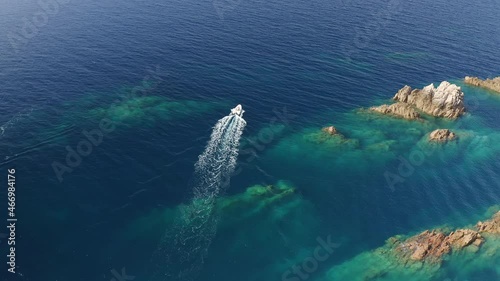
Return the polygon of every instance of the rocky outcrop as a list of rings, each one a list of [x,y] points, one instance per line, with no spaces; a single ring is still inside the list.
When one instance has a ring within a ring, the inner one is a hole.
[[[406,103],[411,105],[423,112],[436,117],[441,117],[454,119],[464,114],[465,110],[464,99],[464,94],[459,86],[450,83],[444,80],[436,89],[433,83],[421,89],[412,89],[410,86],[406,86],[399,90],[393,99],[396,101]]]
[[[465,248],[473,247],[477,250],[487,239],[482,235],[500,235],[500,210],[491,219],[484,222],[478,222],[475,230],[471,229],[458,229],[447,234],[443,231],[437,230],[427,230],[419,234],[402,241],[398,236],[389,239],[388,243],[394,250],[394,254],[398,257],[399,261],[405,264],[410,261],[416,261],[434,263],[440,263],[445,255],[453,251],[459,251]]]
[[[406,119],[411,120],[419,119],[420,117],[419,113],[410,105],[405,103],[399,102],[389,105],[384,105],[373,107],[370,108],[370,110],[383,114],[385,114]]]
[[[334,136],[332,135],[336,135],[340,134],[337,129],[333,126],[330,126],[322,128],[322,131],[328,134]]]
[[[347,141],[346,137],[341,133],[338,131],[336,127],[332,126],[328,126],[321,129],[321,134],[319,134],[318,138],[321,139],[325,140],[332,139],[337,139],[343,141]],[[331,137],[335,137],[336,138],[331,138]]]
[[[483,80],[477,77],[471,77],[467,76],[464,80],[465,83],[474,86],[485,88],[500,93],[500,77],[495,77],[497,78]]]
[[[435,117],[440,117],[454,119],[459,117],[465,113],[464,94],[459,86],[444,81],[436,88],[433,83],[421,89],[413,89],[407,85],[400,89],[393,98],[397,103],[389,105],[383,105],[375,107],[371,107],[370,110],[381,113],[395,116],[411,120],[420,119],[419,111]]]
[[[430,133],[429,137],[429,141],[434,142],[445,142],[450,141],[456,139],[456,134],[451,131],[447,129],[437,129]]]
[[[450,245],[453,249],[460,250],[471,245],[477,246],[477,247],[481,246],[484,242],[484,238],[476,231],[468,229],[460,229],[450,233],[445,239],[444,243]]]
[[[495,205],[489,212],[494,210],[496,214],[490,220],[478,223],[476,228],[451,230],[447,228],[441,229],[427,230],[410,238],[400,235],[389,238],[384,246],[370,251],[363,252],[350,260],[335,266],[328,271],[328,280],[354,280],[358,281],[379,280],[444,280],[440,269],[445,260],[447,264],[464,265],[470,263],[476,265],[486,265],[482,268],[487,269],[498,264],[500,249],[500,213]]]
[[[416,261],[422,261],[427,259],[431,259],[434,261],[439,259],[445,254],[449,253],[451,249],[449,246],[443,243],[446,237],[443,233],[435,231],[429,231],[427,230],[416,236],[410,238],[403,242],[396,248],[396,252],[404,258],[402,259],[408,259]]]
[[[484,222],[477,222],[475,229],[459,229],[451,232],[447,232],[440,230],[427,230],[419,234],[404,240],[397,236],[390,238],[387,243],[391,249],[389,252],[402,264],[406,264],[411,261],[416,262],[426,262],[432,264],[440,264],[444,256],[454,251],[460,251],[467,248],[475,252],[489,239],[496,239],[500,234],[500,210],[491,219]]]
[[[435,230],[431,231],[427,230],[402,242],[397,243],[396,252],[397,255],[401,256],[402,260],[406,262],[409,260],[416,261],[424,261],[432,263],[438,263],[442,261],[442,258],[453,250],[460,250],[471,245],[478,247],[484,242],[483,237],[476,231],[468,229],[460,229],[446,235],[445,233]]]
[[[494,234],[499,235],[500,233],[500,211],[494,215],[492,219],[485,222],[479,222],[476,226],[479,232],[481,233]]]
[[[347,149],[353,149],[359,147],[359,140],[355,139],[350,139],[343,135],[336,127],[332,126],[327,126],[320,130],[316,129],[310,132],[303,135],[304,140],[316,144],[321,144],[323,147],[337,150],[338,149],[342,150]]]

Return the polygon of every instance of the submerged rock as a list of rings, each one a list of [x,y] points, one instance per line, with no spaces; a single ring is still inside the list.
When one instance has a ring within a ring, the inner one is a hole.
[[[321,129],[321,131],[316,130],[310,133],[307,133],[303,135],[304,140],[317,144],[321,144],[323,147],[338,148],[344,149],[346,148],[353,149],[359,147],[359,141],[356,139],[351,139],[347,138],[342,134],[333,126],[329,126]]]
[[[474,86],[485,88],[500,93],[500,77],[495,77],[497,78],[483,80],[477,77],[472,77],[466,76],[464,80],[465,83]]]
[[[253,212],[272,203],[295,194],[295,187],[284,181],[279,181],[273,185],[254,185],[247,188],[244,193],[234,195],[227,197],[220,197],[217,202],[217,206],[222,212],[234,214],[235,209],[243,210]]]
[[[389,105],[384,105],[373,107],[370,108],[370,110],[384,114],[391,115],[398,117],[405,118],[403,119],[413,120],[418,119],[420,118],[420,114],[410,105],[405,103],[399,102]]]
[[[429,141],[436,142],[445,142],[450,141],[456,139],[456,134],[451,131],[447,129],[437,129],[430,133],[429,137]]]
[[[188,100],[173,100],[158,96],[133,96],[115,100],[111,104],[91,109],[89,114],[104,118],[109,118],[115,122],[131,124],[139,124],[143,122],[150,122],[158,120],[172,120],[191,117],[191,118],[202,113],[207,112],[213,109],[215,105],[208,102]]]
[[[436,89],[433,83],[421,89],[413,89],[409,86],[406,86],[399,90],[397,94],[392,98],[396,101],[409,104],[426,113],[435,117],[456,118],[464,114],[465,110],[464,99],[464,94],[459,86],[450,83],[444,80]]]

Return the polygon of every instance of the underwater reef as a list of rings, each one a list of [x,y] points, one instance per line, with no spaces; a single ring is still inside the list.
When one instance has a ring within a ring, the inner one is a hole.
[[[116,122],[126,124],[134,124],[146,121],[164,120],[168,120],[191,117],[195,114],[201,115],[200,114],[211,110],[215,106],[207,102],[184,100],[172,100],[158,96],[137,96],[117,101],[116,101],[107,107],[100,107],[92,109],[90,113],[103,118],[108,118]]]
[[[179,265],[180,261],[199,251],[199,240],[210,239],[209,244],[219,250],[210,252],[211,256],[224,257],[231,256],[234,262],[233,267],[241,266],[243,271],[250,260],[259,265],[260,270],[245,278],[248,280],[264,280],[266,274],[272,274],[278,269],[281,274],[290,263],[276,265],[276,257],[283,259],[290,259],[290,249],[302,250],[305,243],[314,242],[317,235],[315,231],[319,224],[314,206],[298,192],[292,183],[283,180],[279,180],[272,184],[254,184],[237,193],[218,196],[211,206],[211,218],[205,220],[200,224],[201,217],[188,211],[200,204],[205,204],[202,199],[190,201],[180,205],[155,209],[138,217],[132,221],[121,231],[121,235],[106,252],[118,251],[125,245],[141,245],[146,248],[151,248],[150,242],[158,241],[158,236],[162,236],[166,244],[153,245],[157,251],[151,262],[157,276],[161,276],[165,273],[173,273],[175,269],[167,268],[166,261],[172,261],[168,266]],[[204,260],[197,260],[197,263],[205,263],[204,270],[208,270],[210,275],[211,262],[217,269],[217,258]],[[181,230],[193,228],[200,228],[200,232],[190,236],[184,236]],[[216,229],[217,235],[213,236],[203,231],[204,227],[212,230]],[[180,251],[178,255],[173,256],[171,246]],[[267,245],[259,250],[255,245]],[[297,256],[292,259],[302,260],[303,256]],[[258,250],[259,256],[251,256]],[[174,241],[183,242],[174,246]],[[179,257],[178,261],[172,260]]]
[[[233,226],[237,222],[246,220],[263,212],[272,210],[271,205],[274,209],[279,205],[285,205],[296,200],[302,200],[300,196],[296,193],[296,188],[288,182],[280,180],[274,184],[264,185],[258,184],[248,187],[241,193],[217,197],[211,206],[213,207],[213,212],[220,215],[220,226],[222,229]],[[199,204],[205,204],[202,199],[194,199],[188,203],[181,204],[176,206],[153,210],[149,215],[142,216],[130,224],[123,233],[133,233],[140,234],[140,229],[147,229],[149,233],[153,229],[161,230],[166,227],[170,227],[177,222],[183,224],[188,225],[197,219],[193,214],[185,211],[192,206]],[[136,239],[128,235],[128,239]],[[146,226],[147,222],[149,222],[150,226]],[[136,223],[141,224],[138,228]]]

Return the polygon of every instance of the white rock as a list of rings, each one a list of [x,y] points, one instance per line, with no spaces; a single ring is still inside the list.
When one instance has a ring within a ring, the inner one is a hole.
[[[465,110],[464,101],[464,94],[459,86],[450,83],[444,80],[436,89],[433,83],[420,90],[416,89],[412,90],[408,85],[399,90],[393,99],[397,101],[410,104],[416,108],[426,113],[436,117],[456,118],[464,114]]]

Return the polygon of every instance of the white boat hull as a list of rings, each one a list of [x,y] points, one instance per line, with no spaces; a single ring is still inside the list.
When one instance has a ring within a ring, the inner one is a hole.
[[[238,104],[235,108],[231,109],[231,113],[229,114],[234,115],[241,117],[242,117],[243,113],[245,112],[242,108],[241,104]]]

